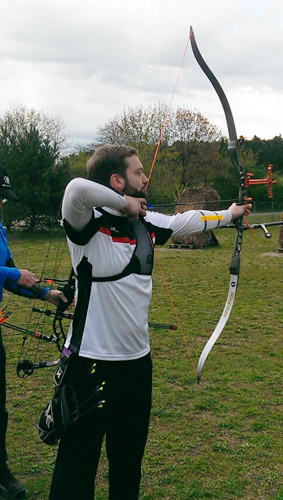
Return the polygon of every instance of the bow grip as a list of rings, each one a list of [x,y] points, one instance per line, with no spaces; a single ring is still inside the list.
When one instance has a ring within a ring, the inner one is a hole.
[[[60,303],[57,308],[57,312],[64,312],[69,306],[72,302],[74,298],[75,292],[75,275],[72,269],[68,282],[68,283],[63,286],[58,286],[57,289],[63,293],[67,299],[67,302],[62,302],[64,301],[60,300]]]

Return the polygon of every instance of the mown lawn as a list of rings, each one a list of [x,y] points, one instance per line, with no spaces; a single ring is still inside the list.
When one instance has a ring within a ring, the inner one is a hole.
[[[261,231],[257,231],[255,241],[249,233],[244,233],[240,281],[234,308],[224,331],[209,356],[203,371],[201,383],[197,385],[194,370],[179,328],[175,331],[151,328],[151,337],[154,372],[153,406],[149,437],[144,460],[140,499],[145,500],[168,499],[172,500],[207,499],[283,500],[283,407],[282,384],[283,348],[282,335],[283,311],[283,254],[277,253],[279,227],[272,229],[273,237],[267,241]],[[228,291],[229,279],[229,266],[235,234],[233,229],[223,229],[215,232],[221,246],[202,250],[176,250],[161,248],[157,250],[195,365],[222,312]],[[8,405],[10,416],[8,443],[11,468],[27,487],[27,499],[32,500],[47,500],[56,453],[56,449],[42,444],[38,438],[37,423],[40,412],[53,393],[53,369],[38,370],[27,379],[19,379],[15,372],[22,345],[22,335],[2,327],[8,360]],[[12,235],[9,241],[15,261],[20,268],[33,269],[40,277],[43,264],[46,260],[44,276],[68,277],[70,265],[67,247],[55,238],[49,248],[49,239],[45,237],[20,239]],[[35,327],[30,316],[31,301],[6,294],[2,303],[12,314],[8,321],[51,333],[50,321],[37,318]],[[153,298],[149,321],[171,323],[176,322],[158,267],[155,265]],[[56,359],[58,355],[54,347],[41,344],[39,348],[35,339],[28,339],[24,347],[31,358],[37,353],[37,359]],[[97,500],[108,499],[107,478],[107,463],[104,450],[97,480]]]

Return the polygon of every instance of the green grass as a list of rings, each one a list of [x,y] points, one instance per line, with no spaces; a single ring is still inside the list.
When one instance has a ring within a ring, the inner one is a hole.
[[[197,385],[194,370],[179,328],[175,331],[151,329],[151,342],[154,367],[153,406],[148,442],[144,459],[140,499],[145,500],[173,499],[180,500],[199,499],[228,500],[283,500],[283,404],[282,381],[283,348],[282,335],[283,313],[283,255],[275,252],[278,247],[278,228],[272,228],[273,238],[267,241],[261,231],[256,231],[256,241],[248,232],[244,234],[240,280],[233,310],[225,329],[209,356],[204,368],[201,383]],[[235,235],[233,230],[223,229],[216,232],[220,247],[203,250],[176,250],[161,248],[157,250],[195,365],[222,312],[229,287],[229,266]],[[15,371],[23,336],[2,327],[8,362],[8,404],[10,419],[8,442],[11,468],[27,487],[29,500],[47,500],[57,448],[41,444],[38,437],[37,424],[40,411],[53,393],[53,369],[38,370],[28,379],[19,379]],[[39,276],[49,247],[47,238],[20,239],[12,237],[9,244],[19,268],[34,269]],[[176,322],[157,264],[154,273],[154,291],[149,321],[172,323]],[[55,273],[61,278],[68,275],[70,263],[66,246],[61,242],[60,258],[56,258],[57,240],[51,244],[45,276]],[[30,301],[6,294],[3,302],[13,313],[9,321],[26,326],[29,313]],[[107,476],[107,462],[104,449],[97,479],[96,499],[103,500],[108,499]],[[42,344],[37,359],[57,358],[56,349]],[[32,347],[37,347],[37,342],[32,339],[27,342],[32,357]],[[51,333],[47,322],[44,327]]]

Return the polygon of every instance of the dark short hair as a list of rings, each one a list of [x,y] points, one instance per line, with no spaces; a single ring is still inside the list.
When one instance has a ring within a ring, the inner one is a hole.
[[[87,171],[89,179],[98,181],[109,186],[110,176],[115,173],[120,175],[125,179],[125,172],[127,168],[125,161],[125,159],[134,155],[138,156],[135,148],[125,145],[108,145],[110,144],[98,147],[91,158],[87,161]]]

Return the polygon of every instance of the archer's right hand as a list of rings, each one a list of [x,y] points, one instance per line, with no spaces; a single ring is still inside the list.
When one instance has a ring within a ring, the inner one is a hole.
[[[122,210],[122,212],[127,214],[130,222],[134,222],[134,221],[138,220],[139,216],[143,216],[143,218],[146,214],[147,202],[145,198],[136,198],[128,195],[124,195],[125,199],[127,200],[127,204]]]

